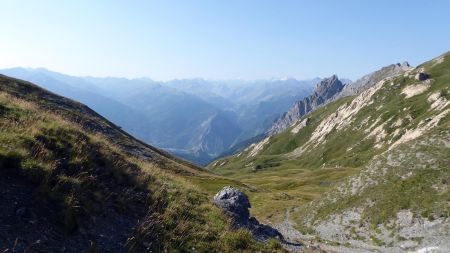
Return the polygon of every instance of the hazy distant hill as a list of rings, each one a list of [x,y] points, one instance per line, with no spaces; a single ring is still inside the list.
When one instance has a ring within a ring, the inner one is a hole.
[[[273,121],[295,101],[309,94],[315,81],[300,81],[293,79],[277,80],[243,81],[234,80],[228,81],[208,81],[201,79],[194,79],[176,80],[168,82],[157,82],[146,78],[132,79],[109,77],[104,78],[86,77],[76,77],[62,74],[44,69],[14,68],[0,70],[4,74],[33,82],[51,91],[79,101],[88,105],[110,120],[135,136],[146,142],[169,151],[196,163],[206,164],[239,142],[255,136],[266,131]]]

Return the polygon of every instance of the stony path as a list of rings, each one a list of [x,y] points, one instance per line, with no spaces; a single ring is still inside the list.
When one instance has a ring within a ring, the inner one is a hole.
[[[311,241],[312,237],[311,238],[303,235],[297,230],[294,227],[290,219],[290,210],[286,208],[285,218],[283,222],[274,226],[283,236],[286,242],[283,242],[283,246],[291,252],[296,253],[305,252],[305,250],[310,250],[307,252],[316,252],[314,251],[320,252],[320,248],[311,244],[313,243],[304,243],[308,241],[312,242]]]

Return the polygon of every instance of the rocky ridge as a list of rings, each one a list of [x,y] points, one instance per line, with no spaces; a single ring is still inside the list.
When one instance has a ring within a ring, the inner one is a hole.
[[[356,95],[365,90],[371,87],[380,81],[385,78],[390,77],[401,74],[407,71],[412,69],[408,62],[404,62],[401,64],[399,63],[386,66],[378,70],[368,74],[362,77],[354,82],[350,83],[344,87],[340,93],[336,97],[336,99],[343,97],[349,96]]]
[[[281,132],[290,126],[303,116],[308,113],[330,100],[338,94],[344,87],[344,83],[338,79],[337,74],[325,79],[318,83],[312,95],[301,100],[297,102],[285,113],[277,120],[267,132],[268,135],[273,135]]]
[[[344,83],[338,79],[336,75],[334,75],[321,81],[316,87],[312,95],[302,100],[297,102],[281,117],[274,123],[267,133],[269,135],[273,135],[281,132],[285,129],[293,125],[298,119],[322,105],[343,97],[356,95],[373,86],[377,83],[386,78],[396,76],[404,73],[412,69],[408,62],[392,64],[366,75],[354,82]],[[427,75],[423,74],[419,77],[425,81]]]

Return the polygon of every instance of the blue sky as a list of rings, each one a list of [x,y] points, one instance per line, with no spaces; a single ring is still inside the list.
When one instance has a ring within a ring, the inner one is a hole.
[[[312,1],[266,0],[236,0],[122,1],[105,0],[45,1],[3,0],[0,4],[0,68],[17,66],[32,67],[43,67],[68,74],[100,76],[148,77],[159,80],[200,77],[216,79],[238,78],[253,79],[290,76],[301,79],[319,76],[324,77],[336,73],[340,76],[354,79],[385,65],[406,60],[415,65],[450,50],[450,1],[442,0],[427,1],[405,0],[321,0]]]

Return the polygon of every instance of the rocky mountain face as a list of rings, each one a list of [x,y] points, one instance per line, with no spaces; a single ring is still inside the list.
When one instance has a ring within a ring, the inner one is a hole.
[[[333,98],[343,89],[344,85],[338,78],[336,75],[330,77],[323,80],[317,84],[313,94],[307,97],[302,100],[298,101],[285,113],[274,123],[268,131],[268,134],[271,135],[276,134],[281,132],[290,126],[300,118]]]
[[[345,96],[339,97],[301,117],[282,132],[269,136],[238,153],[211,163],[209,168],[218,173],[240,180],[256,189],[251,195],[254,216],[260,220],[270,222],[287,238],[308,241],[319,239],[316,243],[323,249],[335,252],[428,252],[448,252],[450,248],[448,230],[450,223],[448,210],[450,166],[450,52],[413,68],[405,64],[392,65],[370,74],[357,81]]]
[[[298,101],[272,125],[272,126],[266,134],[271,135],[282,132],[285,129],[289,127],[304,115],[314,110],[321,105],[343,97],[355,95],[372,86],[383,79],[393,76],[401,74],[411,69],[410,64],[406,62],[402,63],[392,64],[364,76],[354,82],[348,80],[345,82],[339,81],[335,75],[327,79],[322,80],[317,86],[313,94],[309,97],[305,98],[301,101]]]
[[[69,76],[44,69],[35,69],[15,68],[11,69],[0,70],[4,74],[34,82],[51,91],[76,100],[86,104],[139,139],[175,154],[198,164],[206,164],[239,142],[265,132],[272,122],[294,102],[310,93],[314,80],[306,81],[299,81],[294,79],[247,81],[208,81],[201,79],[195,79],[175,80],[167,82],[158,82],[143,78],[139,79],[80,77]]]

